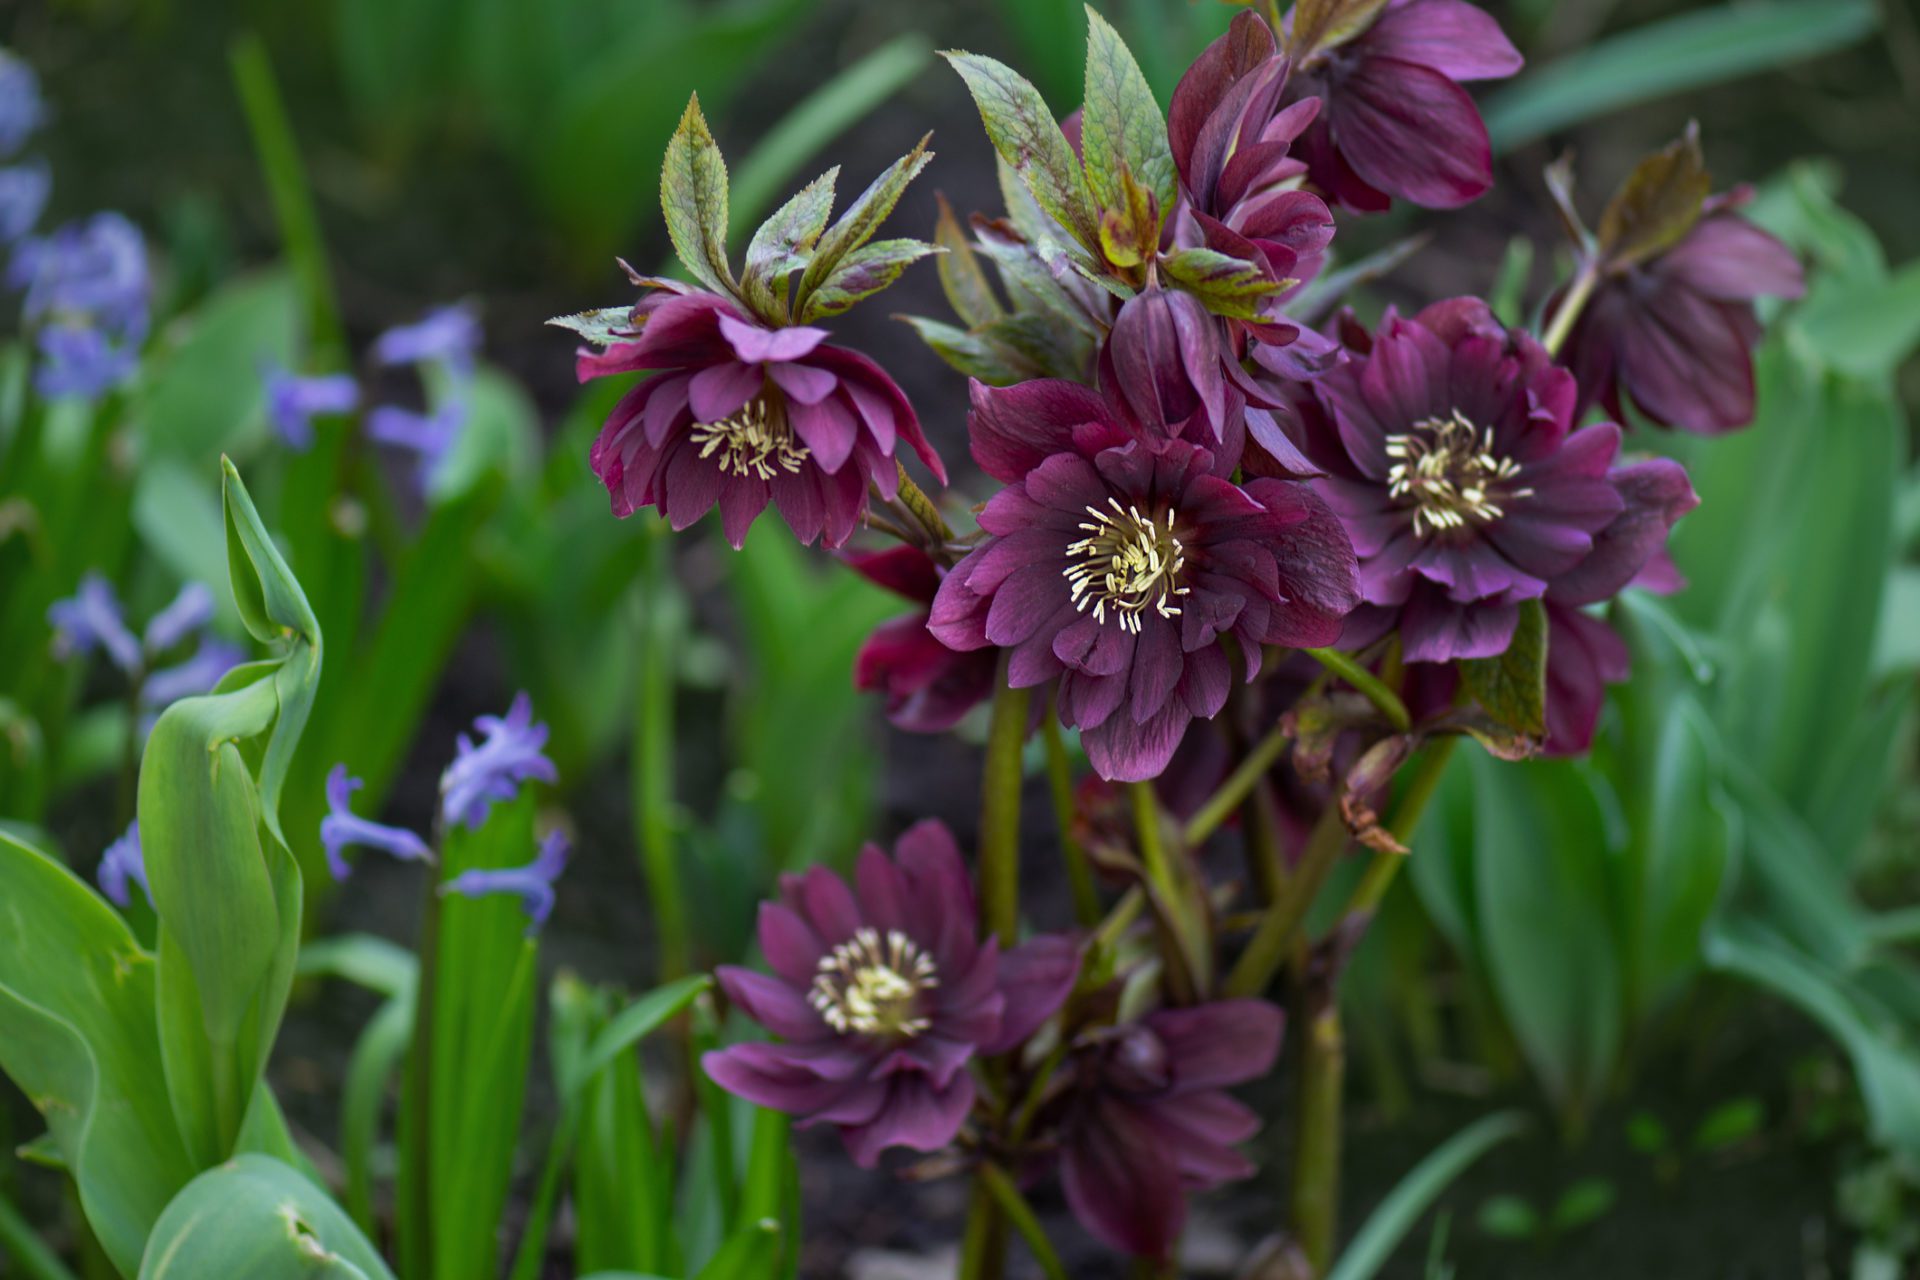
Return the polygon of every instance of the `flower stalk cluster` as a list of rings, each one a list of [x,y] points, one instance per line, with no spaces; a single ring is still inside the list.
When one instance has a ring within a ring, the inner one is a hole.
[[[853,673],[903,731],[940,733],[985,717],[979,844],[971,870],[951,832],[928,822],[859,855],[851,882],[824,868],[786,879],[759,919],[768,974],[728,966],[718,976],[727,999],[776,1038],[713,1051],[703,1067],[724,1089],[839,1132],[861,1166],[898,1147],[978,1176],[961,1268],[968,1280],[996,1276],[1009,1224],[1058,1267],[1024,1195],[1054,1177],[1087,1232],[1163,1273],[1176,1255],[1187,1195],[1252,1172],[1240,1148],[1258,1122],[1227,1090],[1270,1071],[1283,1033],[1276,986],[1306,1018],[1291,1200],[1294,1238],[1320,1271],[1334,1237],[1342,1044],[1336,985],[1463,736],[1504,758],[1587,751],[1628,661],[1604,609],[1623,589],[1677,590],[1667,534],[1698,501],[1681,465],[1634,449],[1635,421],[1711,434],[1751,418],[1755,298],[1799,291],[1792,255],[1709,189],[1693,134],[1636,170],[1591,234],[1566,204],[1577,260],[1537,333],[1501,323],[1483,300],[1460,296],[1372,321],[1298,304],[1332,256],[1341,220],[1403,202],[1452,210],[1493,182],[1489,138],[1464,84],[1513,75],[1522,60],[1490,16],[1462,0],[1299,0],[1285,17],[1244,10],[1183,76],[1164,117],[1119,35],[1091,10],[1085,107],[1062,122],[1017,72],[987,57],[950,52],[1009,176],[1008,215],[959,221],[943,199],[934,243],[870,239],[931,155],[917,146],[833,221],[834,170],[796,194],[731,258],[725,168],[696,101],[681,121],[662,169],[662,211],[690,283],[629,273],[640,300],[555,321],[582,336],[581,378],[643,373],[608,418],[589,458],[619,518],[652,506],[678,531],[715,509],[733,547],[770,506],[804,543],[896,542],[844,551],[845,563],[913,605],[870,637]],[[834,343],[829,321],[933,251],[958,322],[911,319],[933,350],[968,377],[967,452],[989,487],[971,511],[915,484],[902,461],[909,451],[938,486],[948,475],[901,390],[878,364]],[[1039,727],[1080,931],[1033,932],[1020,902],[1024,741]],[[1322,887],[1356,846],[1372,859],[1328,934],[1309,930]],[[1219,879],[1200,855],[1234,828],[1249,857],[1245,884]],[[1075,785],[1075,741],[1093,776]]]

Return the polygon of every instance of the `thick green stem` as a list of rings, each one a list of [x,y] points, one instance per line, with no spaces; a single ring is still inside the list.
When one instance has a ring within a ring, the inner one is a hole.
[[[663,533],[651,536],[642,569],[642,596],[638,603],[641,638],[632,760],[635,827],[656,923],[661,979],[671,979],[692,971],[691,945],[674,828],[675,659],[681,604],[678,586],[672,571],[671,542]]]
[[[1170,851],[1166,844],[1165,821],[1151,782],[1139,782],[1129,785],[1133,819],[1146,880],[1160,909],[1160,918],[1180,961],[1179,969],[1168,968],[1176,999],[1187,1001],[1202,999],[1211,982],[1210,952],[1204,937],[1204,927],[1184,863],[1176,864],[1175,857],[1185,859],[1184,851]]]
[[[1349,833],[1337,804],[1328,804],[1312,833],[1300,860],[1279,898],[1269,908],[1222,988],[1227,996],[1258,996],[1267,989],[1286,962],[1315,897],[1338,858],[1348,845]]]
[[[1006,1245],[1006,1220],[984,1178],[976,1175],[961,1253],[958,1280],[1000,1280],[1004,1272]]]
[[[412,1039],[404,1070],[400,1136],[402,1200],[398,1223],[402,1274],[411,1277],[432,1277],[433,1171],[431,1167],[433,1080],[433,1031],[439,957],[442,899],[439,892],[440,870],[436,862],[425,877],[424,900],[417,953],[418,970]]]
[[[1292,1231],[1316,1275],[1325,1275],[1331,1258],[1337,1226],[1342,1125],[1342,1102],[1345,1049],[1337,998],[1329,991],[1308,997],[1324,1006],[1315,1010],[1308,1025],[1301,1058],[1290,1212]]]
[[[1322,648],[1305,651],[1326,668],[1354,687],[1379,709],[1399,733],[1408,733],[1411,726],[1410,716],[1403,702],[1395,692],[1350,656],[1337,650]]]
[[[1000,683],[993,701],[985,756],[979,839],[979,872],[983,929],[997,936],[1003,949],[1017,943],[1018,917],[1020,816],[1023,774],[1022,755],[1027,726],[1030,690],[1007,686],[1003,662]]]
[[[1290,735],[1278,724],[1242,758],[1238,766],[1188,822],[1182,837],[1189,847],[1196,847],[1215,831],[1241,804],[1259,781],[1275,763],[1290,741]]]
[[[1053,707],[1049,706],[1042,723],[1042,730],[1050,792],[1056,819],[1057,832],[1066,869],[1077,922],[1083,927],[1096,926],[1102,915],[1097,887],[1085,851],[1072,833],[1075,808],[1070,764]]]
[[[1598,271],[1595,264],[1587,263],[1581,267],[1561,304],[1554,314],[1541,343],[1550,355],[1557,355],[1598,283]]]

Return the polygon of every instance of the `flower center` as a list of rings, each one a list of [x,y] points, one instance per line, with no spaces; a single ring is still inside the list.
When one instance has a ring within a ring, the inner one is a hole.
[[[1139,635],[1143,615],[1150,606],[1161,618],[1177,617],[1181,611],[1173,601],[1190,593],[1177,583],[1185,562],[1182,543],[1174,534],[1175,513],[1169,508],[1162,523],[1131,505],[1123,509],[1116,498],[1109,497],[1110,511],[1089,506],[1085,509],[1092,519],[1077,526],[1089,536],[1068,545],[1067,556],[1081,558],[1063,571],[1071,586],[1071,599],[1082,614],[1091,606],[1096,621],[1104,623],[1109,606],[1123,630]]]
[[[733,417],[712,423],[696,423],[691,433],[691,440],[700,446],[700,458],[718,457],[718,464],[722,471],[738,476],[768,481],[776,477],[776,467],[797,474],[811,452],[804,446],[796,443],[783,414],[777,417],[771,413],[764,399],[755,398]]]
[[[1387,437],[1386,454],[1395,461],[1388,474],[1391,497],[1412,499],[1415,504],[1413,526],[1417,537],[1467,527],[1469,521],[1490,525],[1506,514],[1499,501],[1532,496],[1531,488],[1502,488],[1520,475],[1521,467],[1507,457],[1494,456],[1492,429],[1482,432],[1457,409],[1448,417],[1422,420],[1410,432]]]
[[[834,1031],[905,1039],[928,1030],[931,1022],[917,1011],[920,993],[938,986],[937,970],[932,958],[898,929],[882,934],[868,926],[821,958],[808,1001]]]

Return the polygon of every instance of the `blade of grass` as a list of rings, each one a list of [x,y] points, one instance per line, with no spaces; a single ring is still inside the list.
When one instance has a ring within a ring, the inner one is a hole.
[[[1691,12],[1624,32],[1544,66],[1487,98],[1483,114],[1496,152],[1512,149],[1579,122],[1628,105],[1778,67],[1844,47],[1875,31],[1879,21],[1873,0],[1792,0],[1786,3],[1718,7]]]
[[[1394,1187],[1353,1238],[1350,1245],[1329,1273],[1326,1280],[1370,1280],[1388,1260],[1394,1250],[1432,1203],[1462,1172],[1493,1147],[1518,1135],[1528,1126],[1527,1118],[1518,1111],[1507,1111],[1483,1118],[1466,1128],[1431,1153]]]
[[[74,1275],[38,1236],[15,1207],[4,1198],[0,1196],[0,1260],[7,1260],[18,1267],[22,1280],[76,1280]]]

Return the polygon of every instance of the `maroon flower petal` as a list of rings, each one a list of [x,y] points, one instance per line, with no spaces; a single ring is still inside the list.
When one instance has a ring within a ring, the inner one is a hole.
[[[1325,113],[1332,142],[1362,181],[1380,190],[1430,208],[1455,208],[1476,200],[1491,187],[1491,149],[1486,130],[1468,93],[1439,70],[1391,57],[1367,57],[1332,87]]]
[[[1080,944],[1069,937],[1050,935],[1035,938],[1006,952],[998,961],[998,988],[1005,1001],[998,1035],[981,1045],[981,1052],[991,1056],[1012,1051],[1033,1035],[1062,1005],[1075,986],[1080,966]]]
[[[1408,0],[1388,5],[1363,39],[1368,53],[1429,67],[1457,81],[1508,78],[1520,70],[1525,62],[1491,15],[1463,0]]]
[[[1165,1044],[1169,1060],[1176,1064],[1171,1088],[1182,1093],[1239,1084],[1267,1073],[1278,1054],[1285,1017],[1278,1007],[1263,1000],[1233,999],[1187,1008],[1161,1010],[1143,1019],[1146,1026]]]
[[[1626,680],[1630,671],[1630,656],[1624,641],[1602,621],[1574,608],[1548,601],[1547,609],[1549,628],[1546,717],[1548,731],[1544,750],[1551,755],[1580,755],[1590,749],[1604,701],[1606,685]]]
[[[870,1123],[841,1130],[850,1155],[861,1168],[874,1168],[883,1149],[899,1145],[922,1153],[940,1150],[952,1142],[973,1105],[974,1087],[972,1076],[962,1071],[943,1088],[935,1088],[925,1076],[898,1072],[889,1082],[884,1103]]]
[[[1160,1140],[1155,1128],[1133,1107],[1110,1097],[1097,1104],[1072,1130],[1063,1152],[1063,1185],[1070,1208],[1084,1227],[1108,1246],[1138,1257],[1168,1258],[1185,1224],[1186,1203],[1175,1157]]]
[[[814,1040],[831,1034],[815,1009],[806,1002],[804,988],[736,966],[720,966],[714,973],[728,999],[754,1020],[785,1039],[799,1041]]]
[[[1656,459],[1617,469],[1611,477],[1624,503],[1624,510],[1595,537],[1591,553],[1576,567],[1558,576],[1551,585],[1548,598],[1565,604],[1587,604],[1609,599],[1630,584],[1664,547],[1673,523],[1699,504],[1684,468],[1670,459]]]

